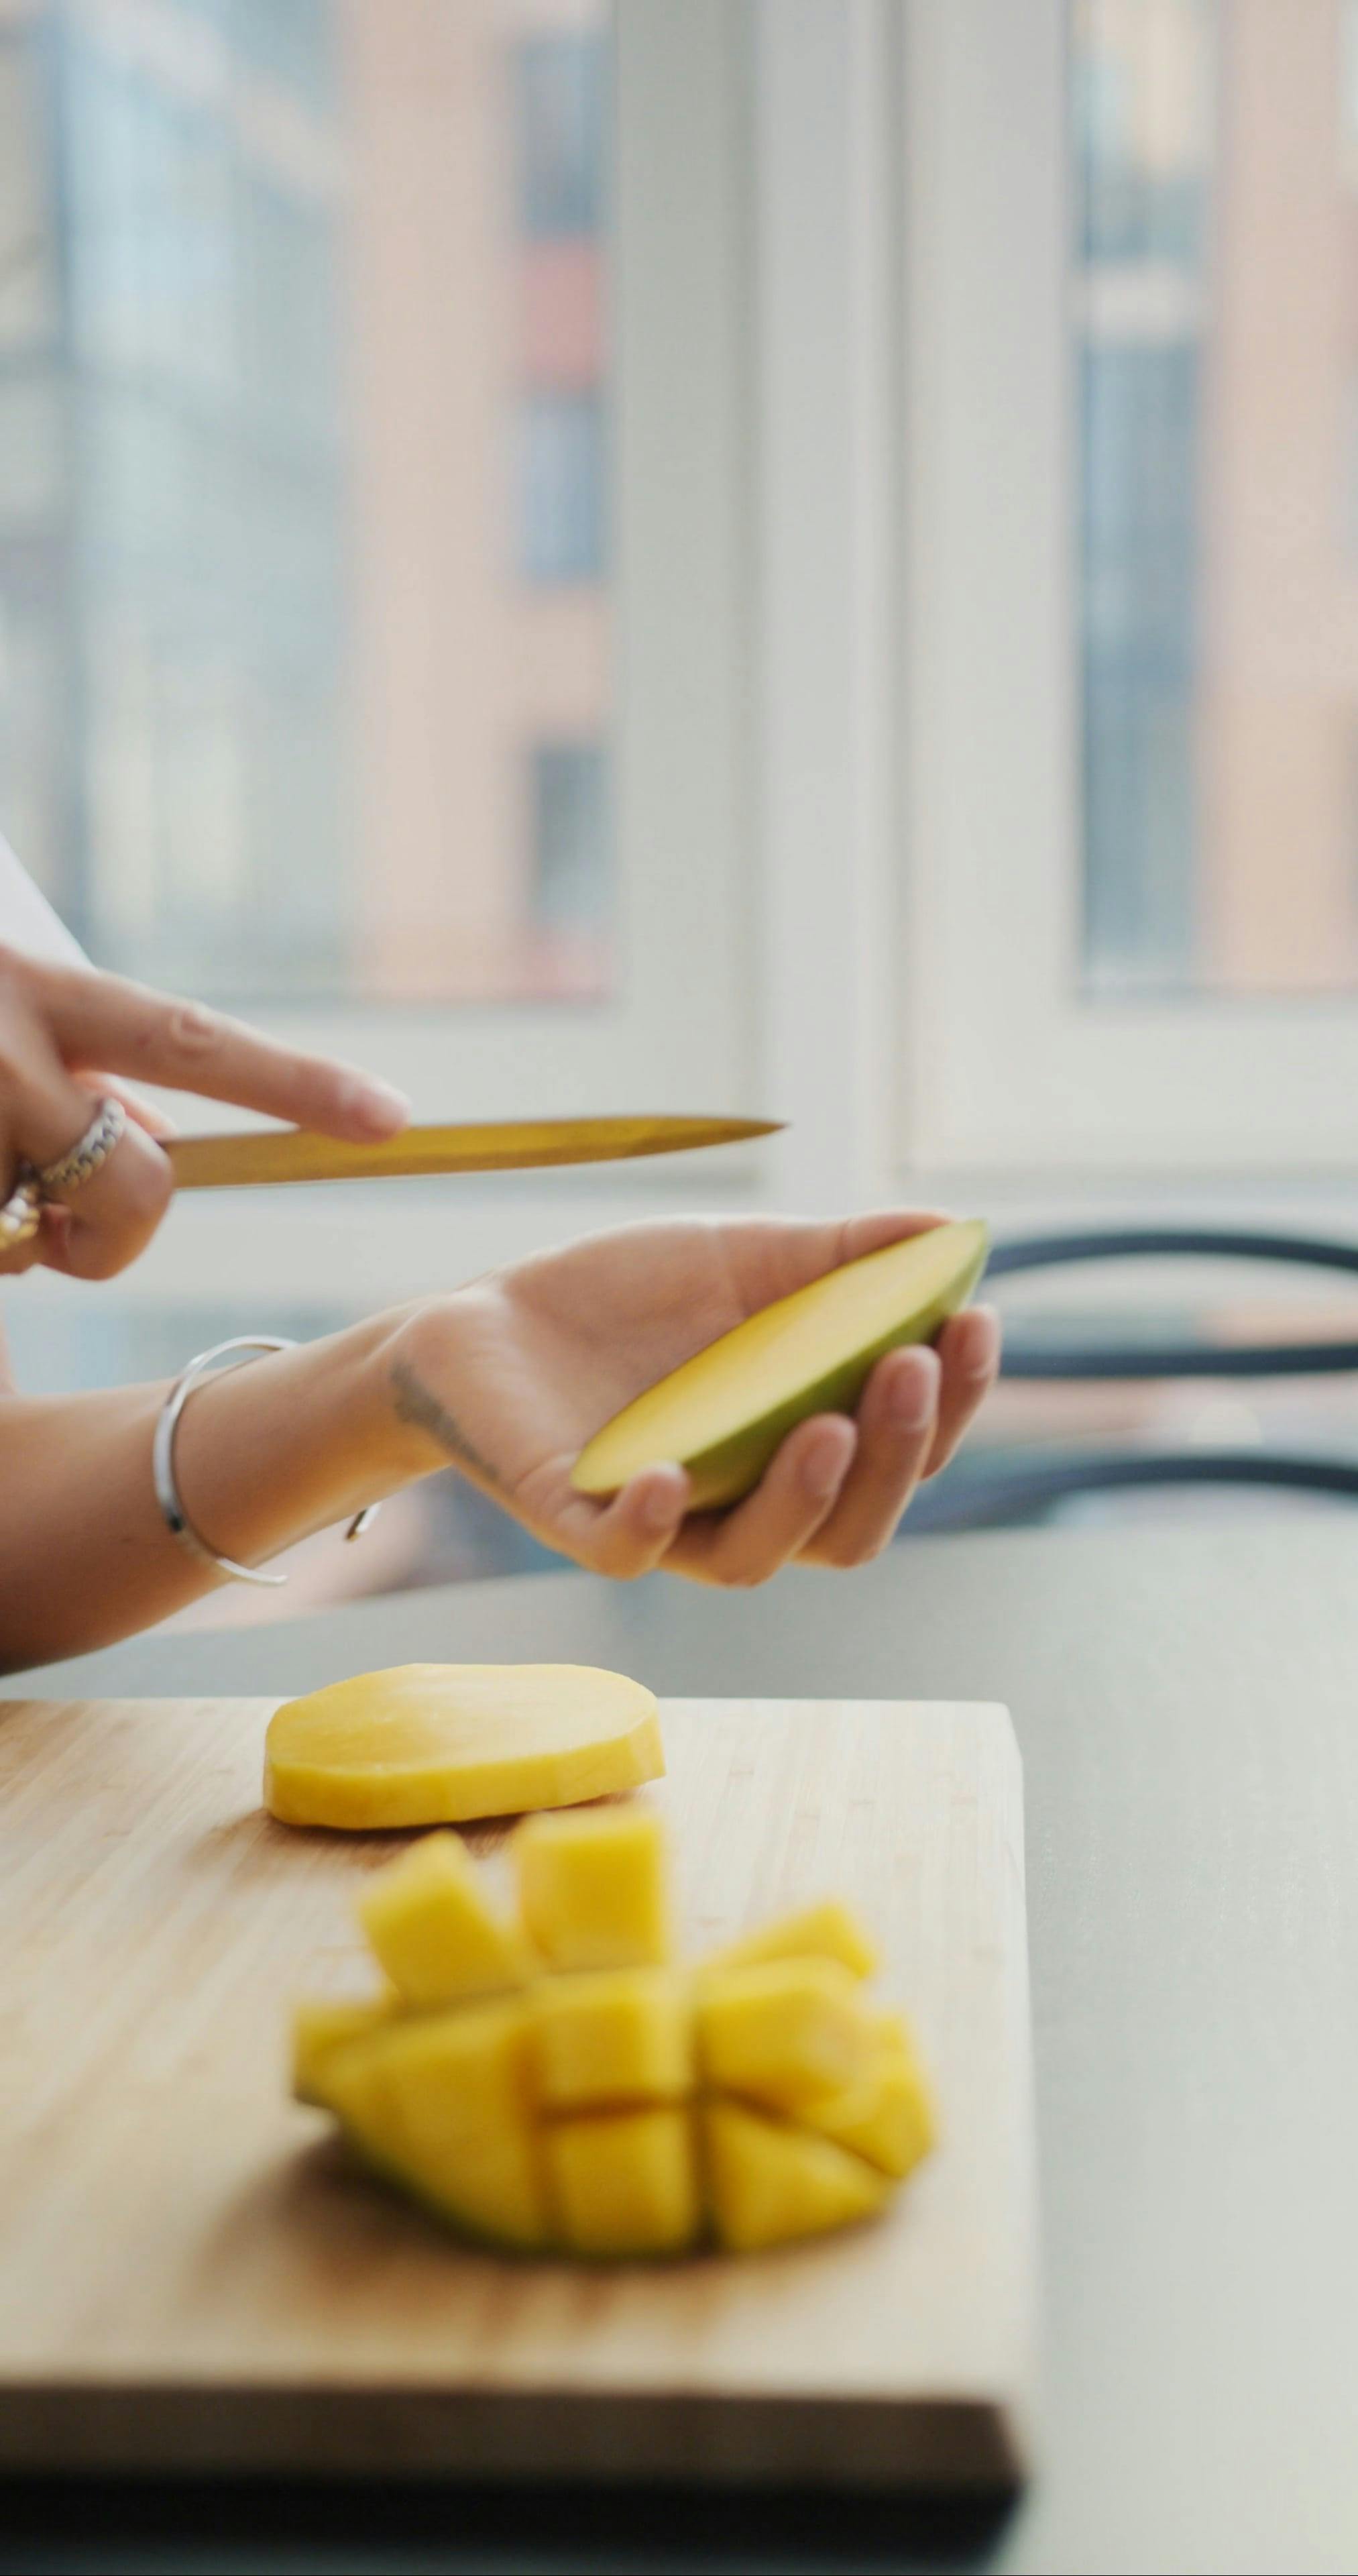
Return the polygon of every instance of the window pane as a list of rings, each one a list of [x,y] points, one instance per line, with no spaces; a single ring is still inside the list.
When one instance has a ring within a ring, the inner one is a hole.
[[[522,414],[521,552],[526,580],[544,585],[597,581],[603,566],[603,463],[602,424],[597,396],[552,389],[527,396]]]
[[[607,935],[611,904],[609,798],[606,750],[598,741],[542,742],[532,754],[532,819],[535,875],[534,910],[550,948],[555,982],[567,989],[588,989],[595,974],[599,944]]]
[[[1078,0],[1071,13],[1076,212],[1075,318],[1081,483],[1085,978],[1095,993],[1241,993],[1351,987],[1358,979],[1358,25],[1350,0]]]
[[[606,62],[604,45],[597,31],[567,29],[524,40],[518,48],[518,143],[521,226],[534,238],[589,236],[599,229],[605,165]]]
[[[588,745],[602,775],[608,733],[606,200],[607,0],[154,0],[33,0],[0,16],[0,822],[101,962],[228,1000],[492,1000],[608,990],[613,882],[602,793],[566,836],[573,856],[546,862],[533,774],[542,744]],[[592,890],[566,908],[561,883]]]

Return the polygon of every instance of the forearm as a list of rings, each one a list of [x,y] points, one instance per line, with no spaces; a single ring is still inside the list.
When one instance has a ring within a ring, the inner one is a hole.
[[[151,1466],[152,1432],[166,1389],[160,1384],[70,1398],[26,1399],[0,1391],[0,1670],[92,1650],[167,1616],[221,1580],[170,1535],[155,1502]],[[198,1388],[183,1411],[176,1444],[177,1480],[191,1521],[217,1551],[256,1564],[314,1530],[340,1521],[442,1461],[433,1443],[399,1414],[391,1376],[407,1318],[397,1314],[298,1349],[262,1357]]]

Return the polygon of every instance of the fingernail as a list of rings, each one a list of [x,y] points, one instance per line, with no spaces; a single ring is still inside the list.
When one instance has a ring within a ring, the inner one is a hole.
[[[921,1431],[931,1419],[935,1409],[937,1393],[937,1371],[916,1366],[898,1374],[891,1386],[889,1409],[894,1424],[906,1431]]]
[[[988,1376],[994,1364],[1000,1327],[998,1312],[992,1307],[978,1307],[970,1311],[977,1316],[983,1318],[990,1328],[987,1350],[979,1358],[973,1354],[966,1363],[964,1373],[970,1380],[979,1380]]]
[[[340,1101],[342,1110],[379,1137],[395,1134],[409,1124],[412,1108],[411,1100],[395,1087],[372,1077],[357,1076],[350,1079],[341,1090]]]
[[[805,1491],[813,1500],[824,1501],[833,1495],[842,1479],[847,1464],[840,1446],[825,1439],[812,1448],[802,1465],[801,1480]]]
[[[677,1517],[678,1496],[674,1483],[670,1482],[650,1488],[643,1497],[641,1515],[644,1526],[652,1530],[659,1531],[669,1527]]]

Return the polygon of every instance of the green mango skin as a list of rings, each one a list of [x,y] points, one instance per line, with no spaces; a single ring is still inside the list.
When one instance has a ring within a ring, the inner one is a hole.
[[[973,1262],[941,1293],[877,1339],[751,1423],[683,1462],[691,1482],[691,1509],[720,1509],[742,1499],[759,1481],[787,1433],[800,1422],[823,1412],[853,1413],[873,1365],[889,1350],[928,1342],[970,1298],[984,1270],[989,1247],[983,1242]]]

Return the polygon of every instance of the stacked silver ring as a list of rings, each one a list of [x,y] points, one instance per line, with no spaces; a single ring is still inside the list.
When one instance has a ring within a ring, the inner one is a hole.
[[[22,1165],[9,1196],[0,1207],[0,1255],[20,1248],[38,1232],[44,1202],[62,1192],[73,1192],[94,1175],[113,1154],[126,1129],[126,1113],[121,1102],[112,1096],[101,1099],[91,1124],[64,1155],[41,1169]]]
[[[110,1095],[100,1101],[94,1118],[87,1129],[64,1155],[37,1172],[36,1180],[42,1197],[77,1189],[95,1174],[110,1157],[125,1132],[127,1119],[122,1102]]]

